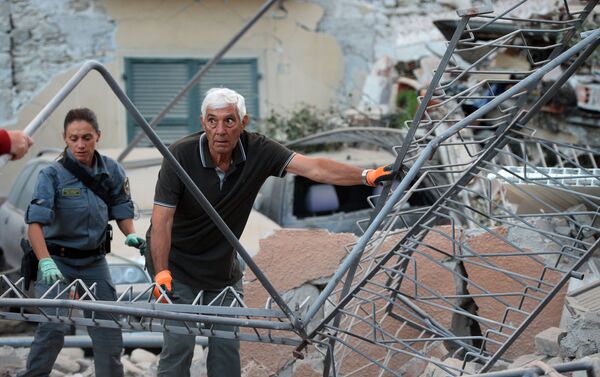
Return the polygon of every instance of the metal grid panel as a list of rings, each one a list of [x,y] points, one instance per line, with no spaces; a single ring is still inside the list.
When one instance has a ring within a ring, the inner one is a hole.
[[[597,40],[582,48],[578,58],[571,54],[562,54],[569,39],[596,2],[589,2],[584,10],[559,21],[537,20],[540,26],[530,28],[531,21],[512,16],[525,1],[506,9],[472,9],[463,14],[444,57],[413,121],[409,123],[408,142],[396,148],[398,156],[394,167],[404,179],[395,192],[384,190],[385,204],[375,208],[376,215],[364,223],[365,236],[349,249],[348,263],[338,277],[344,284],[331,289],[329,300],[335,308],[313,335],[327,345],[329,368],[323,375],[400,375],[426,365],[452,375],[469,374],[488,371],[522,333],[567,281],[600,245],[600,191],[595,188],[600,182],[595,162],[600,156],[598,148],[562,144],[534,137],[536,133],[525,124],[566,80],[597,45]],[[427,191],[439,198],[433,206],[419,210],[421,220],[404,232],[393,231],[390,224],[416,212],[403,206],[412,194]],[[497,71],[488,62],[499,50],[525,54],[531,66],[528,71]],[[538,81],[562,61],[572,63],[548,93],[537,99],[532,93]],[[506,34],[487,41],[477,37],[499,23],[512,21],[512,29]],[[533,46],[528,40],[542,34],[557,42]],[[526,240],[535,240],[537,245],[546,245],[543,250],[529,248]],[[591,154],[593,163],[583,164],[578,156]],[[547,167],[547,156],[560,163],[558,168]],[[471,104],[478,104],[468,116],[462,109]],[[477,235],[484,234],[485,243],[473,243]],[[556,232],[556,225],[568,228],[567,232]],[[515,197],[520,198],[523,205],[513,202]]]

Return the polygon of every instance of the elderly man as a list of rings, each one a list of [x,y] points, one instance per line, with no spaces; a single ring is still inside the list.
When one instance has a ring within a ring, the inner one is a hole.
[[[207,92],[201,108],[201,124],[204,131],[187,136],[170,146],[170,150],[238,239],[243,231],[259,189],[269,176],[283,177],[288,172],[319,182],[338,185],[352,185],[367,184],[373,186],[379,181],[390,177],[390,167],[366,170],[324,158],[312,158],[296,153],[260,134],[246,131],[249,119],[246,111],[244,98],[235,91],[224,88],[213,88]],[[241,273],[234,250],[168,164],[163,162],[157,181],[151,224],[148,232],[150,255],[147,260],[156,282],[174,293],[174,303],[190,304],[200,290],[204,290],[204,305],[208,304],[227,286],[233,287],[242,295]],[[174,334],[166,332],[158,370],[158,376],[189,376],[195,342],[194,336]],[[210,338],[207,365],[208,377],[240,376],[239,341],[215,338]],[[229,305],[235,299],[230,293],[222,305]],[[232,330],[225,326],[217,329]]]

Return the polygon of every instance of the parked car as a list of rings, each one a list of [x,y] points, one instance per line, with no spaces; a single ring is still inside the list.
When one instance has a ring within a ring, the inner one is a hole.
[[[322,228],[334,232],[350,232],[361,234],[358,222],[369,218],[372,208],[369,203],[374,203],[381,191],[381,187],[357,186],[339,186],[318,183],[303,177],[287,174],[283,179],[271,177],[264,184],[253,207],[283,228]],[[369,128],[347,128],[324,132],[285,144],[291,149],[313,157],[324,157],[365,168],[373,168],[395,162],[393,147],[403,143],[405,132],[397,129],[368,127]],[[432,199],[416,192],[409,201],[409,206],[418,206],[432,203]],[[416,221],[419,215],[416,214],[405,222],[398,220],[395,226],[399,228],[408,226],[412,222]],[[364,221],[361,225],[363,229],[367,225]]]

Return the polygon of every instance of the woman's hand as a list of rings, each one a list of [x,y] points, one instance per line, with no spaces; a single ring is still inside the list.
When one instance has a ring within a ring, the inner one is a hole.
[[[60,271],[55,263],[52,258],[44,258],[39,260],[38,267],[40,269],[42,276],[42,280],[46,285],[50,285],[54,284],[58,280],[65,282],[66,280]]]

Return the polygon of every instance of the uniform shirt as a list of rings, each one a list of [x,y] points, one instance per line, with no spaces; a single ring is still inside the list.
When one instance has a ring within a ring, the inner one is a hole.
[[[269,176],[285,176],[285,169],[293,156],[292,151],[262,135],[244,131],[241,136],[233,152],[231,165],[221,181],[209,152],[207,139],[204,133],[197,133],[186,137],[170,146],[170,150],[181,165],[238,239],[241,236],[260,187]],[[176,209],[173,220],[169,266],[173,277],[196,289],[219,289],[237,282],[242,277],[233,248],[182,182],[168,163],[163,161],[155,190],[155,204]]]
[[[55,161],[41,171],[38,176],[32,200],[26,210],[25,223],[38,223],[42,225],[46,242],[60,246],[83,250],[91,250],[99,247],[104,240],[105,229],[109,220],[120,220],[134,217],[134,209],[124,168],[114,160],[95,152],[94,164],[91,168],[81,164],[92,176],[102,175],[109,181],[111,205],[107,206],[105,202],[73,175],[59,162]],[[76,161],[68,149],[66,157]]]

